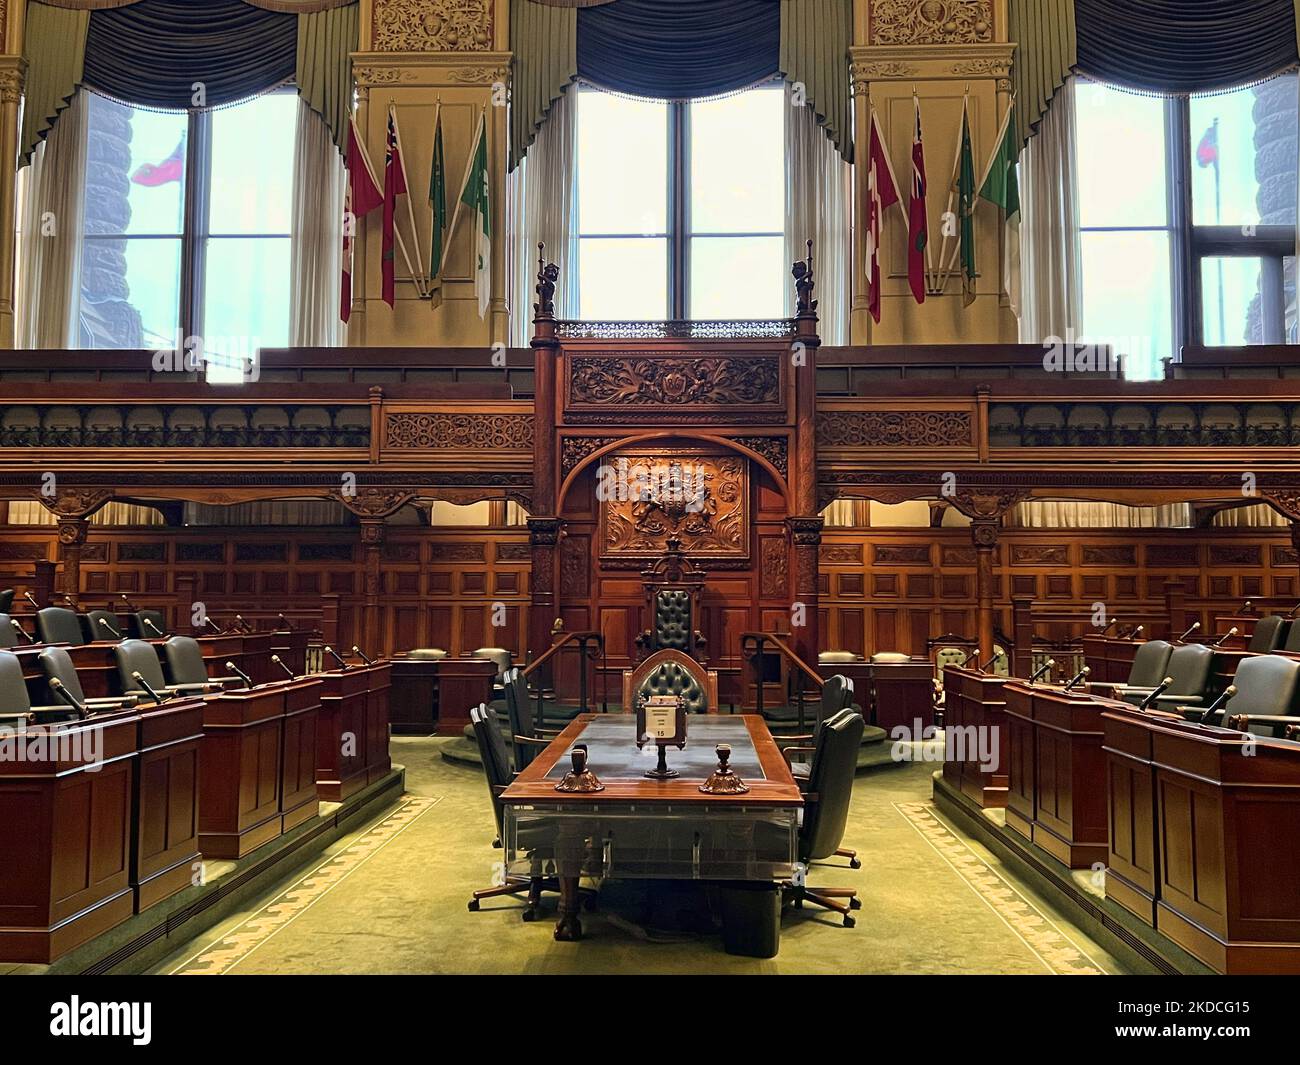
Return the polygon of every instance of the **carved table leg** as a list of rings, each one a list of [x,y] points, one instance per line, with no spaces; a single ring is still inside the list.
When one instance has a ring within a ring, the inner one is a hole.
[[[561,876],[559,880],[560,892],[560,914],[553,937],[560,942],[579,941],[582,937],[582,928],[578,915],[580,903],[579,880],[578,876]]]

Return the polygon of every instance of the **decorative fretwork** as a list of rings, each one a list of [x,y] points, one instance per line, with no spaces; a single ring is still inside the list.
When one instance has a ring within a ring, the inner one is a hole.
[[[768,354],[648,357],[629,354],[574,356],[570,358],[569,404],[576,406],[622,407],[665,406],[755,407],[780,405],[780,356]]]
[[[913,44],[986,43],[992,41],[994,23],[991,0],[873,0],[870,13],[871,43],[891,45]]]
[[[989,439],[992,448],[1173,447],[1286,447],[1300,445],[1300,407],[1291,404],[1210,402],[1194,403],[1059,403],[992,404],[989,416]]]
[[[788,478],[788,439],[783,436],[751,436],[734,438],[735,442],[747,448],[766,459],[784,478]]]
[[[386,52],[461,52],[490,50],[492,42],[492,16],[493,0],[375,0],[373,18],[374,50]]]
[[[780,339],[792,336],[794,331],[793,321],[786,319],[732,320],[598,321],[560,321],[556,323],[557,335],[562,339]]]
[[[620,437],[608,436],[569,436],[561,440],[561,477],[566,477],[588,457],[597,451],[617,441]]]
[[[761,539],[760,560],[760,589],[762,596],[783,597],[788,594],[788,552],[784,538],[767,537]]]
[[[391,449],[517,451],[532,451],[534,436],[534,420],[530,414],[426,413],[399,412],[385,415],[384,447]]]
[[[819,414],[816,419],[816,436],[818,447],[856,447],[923,448],[970,447],[974,445],[974,434],[971,414],[967,411],[838,411]]]

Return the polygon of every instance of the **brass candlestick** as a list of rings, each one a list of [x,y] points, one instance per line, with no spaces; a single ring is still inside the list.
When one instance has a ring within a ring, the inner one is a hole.
[[[572,770],[566,773],[564,777],[555,787],[556,791],[575,793],[593,793],[603,791],[605,787],[587,766],[588,751],[586,745],[577,745],[571,751]]]
[[[745,794],[751,789],[734,773],[729,764],[731,749],[730,744],[718,744],[715,749],[719,761],[716,769],[699,789],[704,794]]]

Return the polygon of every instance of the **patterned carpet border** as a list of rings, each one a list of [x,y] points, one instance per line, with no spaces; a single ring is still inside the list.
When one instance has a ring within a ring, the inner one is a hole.
[[[926,802],[895,802],[895,808],[983,900],[1026,944],[1054,975],[1106,975],[1104,970],[1085,954],[1047,917],[994,869],[936,815],[933,804]]]
[[[407,795],[399,806],[365,831],[343,850],[323,862],[287,888],[269,903],[221,938],[169,971],[169,975],[223,975],[300,916],[437,804],[441,799]]]

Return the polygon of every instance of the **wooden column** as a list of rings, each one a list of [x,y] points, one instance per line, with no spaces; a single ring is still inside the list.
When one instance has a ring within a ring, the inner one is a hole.
[[[815,283],[813,242],[808,240],[808,259],[793,263],[792,269],[796,290],[796,310],[791,356],[794,384],[794,455],[791,463],[792,491],[786,524],[789,531],[792,556],[792,630],[795,650],[804,661],[815,668],[820,647],[819,622],[819,548],[824,521],[819,514],[815,427],[816,405],[816,355],[821,343],[818,331],[817,301],[813,297]]]
[[[976,551],[977,573],[977,599],[980,662],[986,662],[993,657],[995,640],[995,566],[1002,519],[1006,512],[1021,501],[1029,497],[1029,491],[1022,489],[981,488],[961,489],[950,499],[953,506],[971,519],[971,538]],[[1017,647],[1018,654],[1024,649]]]
[[[69,597],[75,603],[80,590],[80,566],[81,552],[88,534],[88,517],[112,498],[111,490],[80,488],[57,488],[52,495],[41,494],[38,498],[42,504],[56,516],[58,523],[58,538],[62,568],[55,590]]]
[[[348,493],[339,489],[330,494],[360,519],[360,538],[365,566],[365,598],[363,620],[364,632],[352,634],[356,642],[371,648],[381,648],[387,646],[380,631],[380,599],[381,595],[382,547],[385,531],[385,519],[416,498],[413,492],[401,489],[366,487]]]
[[[557,514],[557,364],[561,351],[554,314],[554,292],[558,271],[554,264],[545,264],[544,247],[540,244],[532,345],[535,366],[534,393],[535,429],[532,504],[528,521],[532,571],[530,582],[531,598],[528,627],[528,655],[534,660],[550,648],[552,625],[557,615],[556,585],[557,549],[562,523]],[[540,684],[546,679],[539,677],[536,682]]]

